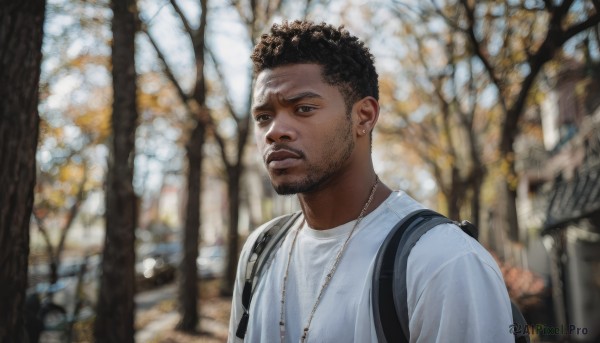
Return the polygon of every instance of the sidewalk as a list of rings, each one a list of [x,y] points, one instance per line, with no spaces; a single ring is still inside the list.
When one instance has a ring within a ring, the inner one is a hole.
[[[175,327],[179,320],[179,315],[177,311],[176,288],[173,284],[152,291],[144,293],[143,297],[135,297],[138,308],[136,315],[136,334],[135,339],[136,343],[192,343],[203,342],[210,343],[225,342],[227,338],[230,304],[230,299],[217,297],[215,292],[200,291],[202,296],[199,303],[200,325],[200,333],[194,334],[187,334],[176,331]]]
[[[147,343],[154,342],[161,334],[165,332],[170,331],[174,328],[177,323],[179,319],[179,315],[176,311],[165,313],[157,317],[142,328],[136,331],[135,338],[135,343]]]

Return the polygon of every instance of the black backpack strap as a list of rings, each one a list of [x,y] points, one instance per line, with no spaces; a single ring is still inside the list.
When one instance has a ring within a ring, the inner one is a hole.
[[[246,266],[244,287],[242,293],[242,303],[243,313],[236,331],[236,336],[243,339],[245,336],[249,319],[249,310],[253,294],[259,279],[262,274],[264,267],[272,254],[276,249],[280,241],[285,237],[287,233],[301,213],[300,211],[295,213],[282,216],[274,220],[270,226],[266,228],[259,235],[254,243],[250,252]]]
[[[390,232],[384,241],[377,255],[373,273],[372,304],[375,328],[379,342],[409,342],[408,311],[397,311],[401,309],[407,309],[406,270],[406,264],[410,251],[421,235],[437,225],[444,223],[452,223],[451,220],[431,210],[421,209],[410,213],[399,222]],[[404,277],[404,282],[399,282],[399,278]],[[394,271],[401,271],[403,275],[399,275]]]
[[[406,277],[407,271],[407,263],[410,252],[421,236],[431,229],[441,224],[452,223],[456,225],[464,232],[476,239],[478,235],[477,227],[467,221],[459,223],[453,221],[436,212],[429,210],[418,210],[411,213],[401,220],[390,232],[384,241],[378,253],[373,276],[372,303],[374,319],[377,336],[380,342],[409,342],[410,335],[409,330]],[[529,343],[530,339],[525,319],[517,306],[511,301],[512,316],[515,329],[515,343]]]
[[[407,338],[409,338],[409,324],[407,300],[407,287],[406,283],[407,263],[410,252],[420,238],[431,229],[441,224],[449,223],[453,223],[453,221],[433,211],[417,214],[419,221],[405,232],[398,247],[395,258],[395,271],[393,279],[393,288],[398,291],[393,293],[394,304],[397,309],[406,309],[406,311],[399,311],[399,317],[402,328]]]

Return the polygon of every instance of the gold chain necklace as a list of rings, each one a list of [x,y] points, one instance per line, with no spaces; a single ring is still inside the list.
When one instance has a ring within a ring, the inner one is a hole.
[[[300,343],[304,343],[307,338],[310,325],[317,308],[325,291],[337,269],[342,256],[346,249],[349,241],[354,232],[363,218],[369,206],[372,201],[379,182],[378,176],[376,176],[375,182],[372,188],[368,199],[360,213],[352,229],[346,238],[342,246],[336,256],[332,268],[327,274],[324,282],[317,297],[303,331]],[[297,237],[300,230],[304,224],[302,224],[296,231],[288,255],[288,259],[282,285],[280,318],[279,326],[281,342],[283,343],[285,339],[285,323],[284,319],[285,315],[285,308],[286,288],[291,258]]]

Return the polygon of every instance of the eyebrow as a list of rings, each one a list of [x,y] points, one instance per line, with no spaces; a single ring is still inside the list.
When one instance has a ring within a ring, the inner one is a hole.
[[[297,94],[293,95],[287,98],[283,98],[283,101],[286,102],[290,103],[295,102],[302,99],[309,98],[323,98],[322,96],[318,94],[313,92],[307,91],[308,92],[304,92]]]
[[[322,99],[324,98],[320,95],[316,93],[309,91],[305,91],[307,92],[303,92],[296,94],[292,95],[286,98],[285,97],[281,100],[286,103],[293,103],[299,101],[303,99],[310,99],[315,98]],[[255,106],[251,107],[253,112],[257,111],[268,110],[272,109],[271,105],[267,103],[260,103]]]

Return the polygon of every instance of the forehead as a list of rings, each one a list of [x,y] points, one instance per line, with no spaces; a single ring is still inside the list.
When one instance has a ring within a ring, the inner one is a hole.
[[[331,86],[324,82],[322,74],[322,66],[315,64],[294,64],[263,70],[257,76],[253,94],[253,101],[258,102],[265,101],[270,95],[280,95],[284,96],[294,92],[307,91],[318,91]]]

